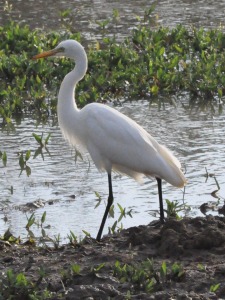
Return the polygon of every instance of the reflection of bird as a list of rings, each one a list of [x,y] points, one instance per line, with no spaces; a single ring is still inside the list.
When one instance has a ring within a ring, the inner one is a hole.
[[[172,155],[170,151],[160,144],[138,124],[126,116],[114,109],[102,104],[94,103],[86,105],[83,109],[79,110],[74,99],[74,92],[76,84],[82,79],[87,70],[87,58],[86,53],[81,44],[73,40],[67,40],[62,42],[54,49],[37,55],[32,58],[35,59],[51,56],[67,57],[74,60],[76,64],[75,68],[69,73],[65,77],[61,85],[58,97],[58,106],[57,106],[59,125],[65,137],[72,145],[79,144],[85,147],[88,151],[96,166],[100,170],[105,170],[108,174],[109,193],[107,206],[97,236],[97,240],[100,240],[106,219],[110,208],[113,202],[113,195],[111,175],[112,170],[129,175],[139,181],[143,175],[156,178],[158,184],[158,188],[160,208],[160,220],[164,223],[164,217],[161,182],[162,179],[177,187],[184,187],[186,180],[180,168],[181,166],[178,160]]]

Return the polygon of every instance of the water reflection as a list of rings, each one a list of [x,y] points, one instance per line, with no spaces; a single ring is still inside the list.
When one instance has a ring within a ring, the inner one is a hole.
[[[105,207],[103,202],[98,208],[94,209],[97,202],[95,190],[106,200],[108,190],[106,174],[99,174],[87,155],[75,162],[75,151],[69,147],[62,137],[58,127],[49,125],[36,127],[34,122],[26,118],[20,125],[16,126],[16,132],[7,133],[2,132],[0,136],[1,151],[7,151],[8,159],[7,168],[0,167],[1,206],[6,208],[2,211],[0,223],[2,233],[10,226],[13,234],[25,236],[26,215],[22,212],[12,208],[19,205],[39,200],[46,202],[45,206],[36,210],[36,215],[39,219],[45,210],[47,214],[47,223],[51,225],[49,231],[51,235],[60,233],[64,239],[71,230],[79,236],[83,229],[95,236],[97,232]],[[205,166],[210,173],[214,173],[221,187],[219,194],[223,197],[225,180],[224,171],[225,158],[223,147],[225,140],[223,128],[225,124],[224,114],[211,114],[208,110],[195,114],[194,109],[188,109],[188,101],[184,97],[177,107],[168,104],[160,111],[157,104],[150,104],[146,101],[128,103],[116,108],[137,121],[162,143],[168,146],[180,159],[186,171],[186,175],[189,182],[186,188],[184,200],[193,208],[189,215],[200,215],[199,206],[205,202],[213,200],[211,192],[217,188],[213,177],[209,177],[206,183]],[[141,186],[132,179],[125,177],[121,177],[115,174],[113,178],[113,184],[115,196],[115,200],[128,210],[132,208],[134,213],[132,219],[128,217],[122,220],[124,227],[150,223],[153,218],[149,211],[158,211],[158,200],[156,182],[147,180]],[[20,171],[16,152],[31,149],[33,154],[39,146],[32,136],[33,131],[39,135],[43,132],[46,137],[48,133],[52,135],[48,146],[49,154],[44,150],[44,160],[39,156],[35,159],[30,159],[28,163],[32,171],[32,175],[28,178],[24,171],[19,177]],[[164,182],[163,187],[165,199],[183,201],[183,190],[177,189]],[[108,219],[105,234],[108,226],[112,226],[119,214],[115,201],[116,211],[116,219]],[[3,222],[4,211],[7,215],[8,223]],[[13,194],[9,191],[13,185]],[[70,196],[75,194],[75,199]]]
[[[96,21],[100,21],[112,17],[113,9],[118,9],[120,15],[120,19],[118,23],[120,35],[127,35],[132,28],[138,24],[137,16],[143,16],[145,10],[149,8],[154,1],[150,2],[146,0],[141,0],[137,1],[131,0],[118,1],[95,0],[79,0],[73,1],[69,0],[57,1],[50,0],[48,1],[41,0],[37,1],[31,0],[25,1],[12,1],[13,9],[10,15],[13,20],[24,20],[33,28],[63,29],[60,20],[60,12],[70,8],[74,16],[73,20],[74,24],[74,29],[79,32],[83,32],[87,37],[96,39],[96,34],[99,34],[99,29],[96,25]],[[223,1],[195,0],[165,0],[159,0],[156,5],[155,14],[160,25],[172,27],[178,24],[202,26],[209,28],[214,27],[224,26],[224,17],[225,9]],[[4,9],[4,5],[0,6],[0,22],[4,23],[9,19],[9,14]]]

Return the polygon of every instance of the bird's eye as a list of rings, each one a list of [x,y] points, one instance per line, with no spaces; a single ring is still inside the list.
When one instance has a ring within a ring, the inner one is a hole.
[[[56,50],[59,50],[56,52],[65,52],[65,48],[64,47],[60,47]]]

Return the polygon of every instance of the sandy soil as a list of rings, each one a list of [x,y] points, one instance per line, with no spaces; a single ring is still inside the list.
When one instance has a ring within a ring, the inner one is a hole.
[[[33,284],[38,294],[47,288],[51,293],[51,299],[156,299],[162,300],[167,299],[225,299],[225,217],[208,217],[186,218],[180,221],[169,220],[162,226],[156,227],[151,225],[135,227],[124,230],[119,234],[104,237],[100,243],[90,238],[86,238],[81,245],[65,245],[57,249],[47,249],[22,245],[10,245],[1,241],[0,248],[0,281],[4,282],[6,270],[12,269],[15,274],[22,272]],[[140,269],[142,262],[153,258],[154,285],[152,291],[146,291],[145,282],[135,282],[131,277],[123,278],[115,271],[115,262],[119,260],[121,268],[124,264],[135,266]],[[172,267],[176,263],[180,265],[180,274],[172,273]],[[80,269],[76,274],[70,270],[72,265],[79,265]],[[159,272],[164,261],[166,265],[166,275]],[[220,284],[215,292],[210,292],[210,287],[217,285]],[[24,295],[18,295],[11,299],[27,299]],[[6,291],[3,299],[8,299]]]

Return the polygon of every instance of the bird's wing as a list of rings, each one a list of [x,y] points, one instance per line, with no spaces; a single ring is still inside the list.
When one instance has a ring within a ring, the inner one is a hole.
[[[176,187],[181,187],[187,182],[180,168],[180,163],[170,151],[165,147],[159,144],[151,135],[135,122],[129,118],[115,110],[107,106],[95,103],[87,105],[81,112],[81,123],[84,129],[84,143],[90,154],[96,166],[100,170],[105,170],[110,173],[112,169],[128,175],[141,182],[142,175],[162,178]]]
[[[154,150],[157,143],[145,130],[134,121],[120,112],[105,105],[99,105],[98,104],[85,106],[91,108],[88,113],[86,120],[86,127],[88,131],[88,139],[97,142],[97,141],[101,142],[101,149],[105,147],[110,147],[116,144],[118,148],[120,144],[128,146],[130,145],[134,147],[139,145],[141,147],[142,143],[150,145]]]
[[[157,148],[159,145],[144,129],[135,122],[129,118],[108,106],[96,104],[90,104],[81,110],[83,117],[85,120],[86,140],[85,142],[88,150],[98,168],[106,168],[105,164],[109,163],[113,166],[122,166],[139,172],[144,173],[143,169],[145,168],[147,159],[148,161],[151,156],[151,159],[157,156]]]

